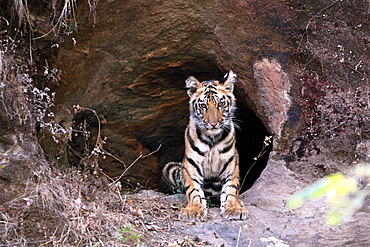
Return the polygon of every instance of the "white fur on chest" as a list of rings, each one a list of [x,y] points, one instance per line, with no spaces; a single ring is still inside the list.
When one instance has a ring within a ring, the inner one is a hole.
[[[192,149],[189,142],[190,141],[186,142],[186,156],[191,158],[198,165],[202,172],[205,178],[219,177],[221,172],[224,167],[225,163],[232,157],[237,153],[234,146],[229,151],[225,152],[221,152],[225,147],[231,143],[235,146],[234,139],[233,128],[230,134],[226,138],[220,142],[212,146],[208,144],[201,141],[198,137],[196,132],[196,128],[194,123],[190,122],[188,127],[189,129],[189,134],[195,145],[203,155],[201,155],[197,152]],[[206,133],[211,136],[219,134],[223,131],[220,129],[216,129]]]
[[[204,170],[204,174],[205,178],[207,178],[218,177],[224,165],[227,161],[232,155],[229,152],[225,154],[220,154],[218,148],[216,147],[221,145],[216,145],[218,146],[213,147],[205,156],[201,166],[202,166]]]

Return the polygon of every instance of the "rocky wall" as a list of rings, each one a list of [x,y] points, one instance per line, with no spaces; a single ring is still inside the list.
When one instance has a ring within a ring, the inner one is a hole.
[[[221,78],[230,68],[237,74],[239,82],[235,90],[238,103],[238,148],[241,155],[242,178],[262,150],[265,136],[272,135],[274,140],[273,158],[284,160],[288,168],[310,178],[318,177],[349,166],[356,161],[356,146],[365,147],[362,141],[366,136],[367,88],[366,53],[368,46],[368,37],[362,23],[367,20],[360,7],[345,3],[327,5],[325,0],[310,4],[297,1],[224,1],[200,2],[174,1],[127,1],[123,4],[115,1],[100,1],[92,20],[87,4],[81,3],[77,17],[78,31],[63,36],[63,41],[55,50],[54,65],[63,71],[61,83],[51,89],[57,92],[55,114],[57,122],[66,127],[87,128],[92,134],[87,143],[83,135],[74,135],[68,152],[67,163],[76,164],[83,153],[94,145],[98,131],[98,122],[92,112],[81,112],[75,115],[71,114],[73,104],[94,109],[100,118],[101,135],[107,138],[103,147],[122,161],[108,156],[100,161],[102,169],[111,176],[118,176],[138,157],[160,149],[152,155],[138,159],[123,178],[136,186],[151,188],[164,188],[159,175],[162,168],[168,161],[181,161],[183,153],[183,132],[186,126],[188,114],[187,97],[184,87],[184,81],[190,74],[202,80]],[[257,161],[247,179],[249,188],[264,168],[268,159],[266,154]],[[356,97],[364,100],[357,104]]]
[[[84,12],[79,17],[79,31],[66,38],[60,47],[55,65],[63,71],[62,81],[57,88],[56,104],[58,107],[56,113],[59,122],[68,128],[73,121],[75,130],[86,118],[85,113],[73,116],[69,112],[74,104],[96,110],[103,124],[101,126],[102,134],[108,138],[105,145],[106,150],[123,159],[125,165],[109,157],[101,161],[101,166],[110,176],[117,176],[133,161],[141,154],[149,153],[160,148],[155,154],[139,160],[128,172],[125,178],[136,184],[152,187],[161,187],[160,170],[168,161],[182,161],[183,151],[183,133],[188,120],[188,98],[184,89],[184,81],[188,76],[193,75],[201,80],[218,79],[231,69],[237,73],[239,81],[236,91],[238,106],[238,124],[241,129],[238,134],[238,141],[243,177],[262,149],[265,136],[273,135],[279,137],[283,123],[287,118],[286,112],[290,107],[290,100],[288,96],[290,82],[279,63],[288,64],[288,58],[291,51],[289,41],[284,35],[289,25],[288,8],[279,2],[255,2],[243,3],[224,1],[218,1],[206,3],[194,3],[179,1],[158,1],[154,2],[138,1],[127,1],[123,4],[110,1],[100,1],[96,13],[96,23],[88,21],[88,13]],[[263,81],[263,68],[257,68],[260,63],[271,64],[272,77],[280,75],[281,81],[275,81],[273,77]],[[79,155],[84,151],[83,136],[73,138],[71,146]],[[258,176],[267,162],[267,155],[259,160],[253,171]],[[270,116],[269,108],[273,105],[282,117]],[[282,23],[279,27],[266,20],[266,16]],[[91,117],[89,127],[96,134],[96,125]],[[76,164],[78,158],[71,153],[69,160]],[[256,67],[256,80],[253,71],[254,62]],[[254,182],[253,177],[248,184],[249,188]],[[280,97],[286,101],[275,100]],[[96,141],[91,137],[91,144]],[[275,97],[284,91],[282,96]],[[271,57],[270,61],[263,58]]]

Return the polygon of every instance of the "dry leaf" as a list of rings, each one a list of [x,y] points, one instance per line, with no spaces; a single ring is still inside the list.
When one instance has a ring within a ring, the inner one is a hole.
[[[168,247],[180,247],[180,245],[176,242],[172,243],[170,243],[169,242]]]
[[[144,218],[142,211],[138,208],[134,208],[130,206],[130,208],[129,208],[131,213],[133,214],[131,215],[137,216],[141,218]]]

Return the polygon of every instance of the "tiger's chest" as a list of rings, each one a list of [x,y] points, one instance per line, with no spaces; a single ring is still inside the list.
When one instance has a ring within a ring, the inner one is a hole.
[[[186,141],[186,157],[190,157],[200,168],[205,179],[210,178],[220,177],[221,173],[225,168],[228,164],[228,161],[237,154],[235,146],[235,136],[233,127],[226,133],[222,130],[217,130],[210,132],[205,133],[200,131],[196,129],[192,129],[192,125],[188,126]]]
[[[232,155],[231,153],[226,154],[220,153],[218,148],[214,147],[209,150],[206,154],[201,164],[202,167],[204,171],[204,177],[206,178],[219,177],[222,170],[227,161]]]

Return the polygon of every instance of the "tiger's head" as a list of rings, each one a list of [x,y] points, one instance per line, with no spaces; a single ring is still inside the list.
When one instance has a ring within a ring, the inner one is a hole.
[[[190,117],[199,128],[210,130],[230,128],[232,125],[233,114],[235,109],[236,109],[235,98],[233,91],[237,76],[230,70],[221,81],[215,80],[205,81],[199,82],[195,77],[191,76],[186,80],[186,86],[188,89],[188,94],[190,98]]]

